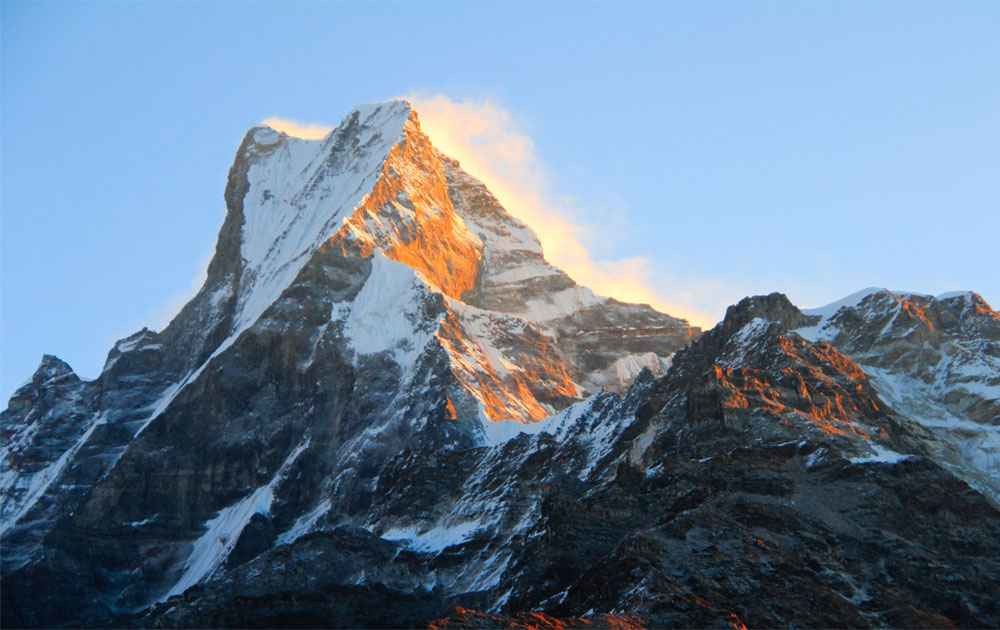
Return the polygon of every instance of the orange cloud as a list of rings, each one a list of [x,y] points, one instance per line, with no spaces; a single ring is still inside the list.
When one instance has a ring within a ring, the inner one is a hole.
[[[277,131],[282,132],[294,137],[310,140],[316,140],[326,138],[334,127],[316,123],[303,123],[288,119],[277,117],[269,117],[262,121],[262,124],[266,125]]]
[[[648,259],[640,257],[612,260],[595,260],[585,245],[588,228],[576,219],[581,213],[571,204],[557,197],[547,183],[546,172],[537,155],[532,141],[519,127],[509,112],[489,101],[454,100],[442,95],[425,96],[418,95],[407,97],[417,111],[423,130],[441,152],[459,161],[464,170],[482,181],[509,212],[532,228],[541,242],[547,259],[565,271],[579,283],[602,295],[629,302],[647,303],[664,312],[685,318],[698,326],[711,326],[718,318],[669,298],[650,281],[651,265]]]

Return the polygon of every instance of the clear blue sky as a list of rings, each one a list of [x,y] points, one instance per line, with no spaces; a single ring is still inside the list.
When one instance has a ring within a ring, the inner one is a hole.
[[[412,92],[490,99],[512,112],[532,138],[560,193],[574,197],[587,222],[612,225],[614,234],[596,244],[611,256],[650,256],[655,273],[714,288],[703,304],[715,310],[747,293],[783,290],[802,306],[817,305],[871,285],[933,293],[974,288],[996,307],[1000,302],[997,250],[1000,218],[1000,2],[903,2],[533,3],[409,2],[293,3],[71,2],[3,2],[2,187],[2,399],[31,374],[44,351],[63,357],[84,376],[96,376],[112,342],[159,318],[186,294],[212,248],[223,218],[225,175],[245,129],[269,115],[333,124],[354,105]]]

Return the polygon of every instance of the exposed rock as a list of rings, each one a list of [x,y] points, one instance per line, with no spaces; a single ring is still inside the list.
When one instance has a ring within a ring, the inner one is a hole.
[[[830,306],[810,311],[819,320],[795,332],[811,340],[828,340],[859,363],[869,376],[882,398],[895,409],[926,427],[951,447],[940,459],[973,484],[1000,501],[1000,315],[974,292],[960,292],[936,297],[870,288]]]
[[[541,612],[520,613],[508,616],[486,613],[457,606],[447,617],[433,621],[428,627],[431,630],[481,630],[501,628],[508,630],[563,630],[567,628],[592,628],[596,630],[638,630],[645,627],[639,620],[631,617],[602,614],[591,617],[556,618]]]

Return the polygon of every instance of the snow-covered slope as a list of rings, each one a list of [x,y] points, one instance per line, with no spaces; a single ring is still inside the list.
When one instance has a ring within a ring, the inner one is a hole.
[[[392,147],[402,140],[403,128],[409,117],[409,110],[403,102],[359,107],[324,140],[305,140],[278,133],[267,127],[254,128],[248,135],[251,140],[244,148],[244,157],[249,163],[246,174],[248,189],[242,203],[243,218],[240,253],[243,261],[238,293],[234,328],[239,329],[251,325],[294,279],[316,249],[324,243],[361,203],[382,175],[382,167]],[[353,149],[349,163],[340,155],[346,145]]]
[[[954,445],[969,468],[984,476],[996,494],[1000,489],[1000,316],[975,292],[955,292],[936,296],[879,289],[867,289],[825,307],[802,311],[816,319],[808,326],[797,329],[797,333],[813,341],[829,341],[856,360],[872,379],[882,398],[892,406]]]

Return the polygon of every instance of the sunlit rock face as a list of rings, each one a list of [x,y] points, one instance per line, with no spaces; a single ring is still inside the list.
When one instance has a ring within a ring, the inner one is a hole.
[[[415,112],[408,111],[397,143],[389,151],[381,166],[378,180],[360,205],[325,245],[356,256],[367,257],[377,250],[417,271],[433,286],[449,297],[459,299],[474,287],[480,274],[483,244],[468,228],[456,210],[449,194],[443,165],[427,137],[422,133]]]
[[[959,292],[937,296],[869,289],[826,307],[805,312],[813,317],[809,325],[795,331],[806,338],[829,341],[860,364],[883,399],[895,409],[918,422],[953,447],[958,455],[954,463],[968,478],[996,496],[1000,496],[1000,316],[975,292]]]
[[[881,371],[921,380],[929,350],[954,359],[929,401],[982,431],[990,430],[991,391],[968,385],[977,364],[984,389],[995,385],[995,313],[976,298],[870,298],[842,311],[802,312],[779,294],[744,299],[706,334],[652,308],[601,298],[546,262],[537,238],[456,162],[436,151],[407,102],[361,106],[324,138],[304,141],[261,126],[247,132],[232,166],[225,195],[228,211],[203,288],[162,332],[143,330],[116,343],[99,378],[85,381],[50,355],[0,414],[3,626],[252,627],[472,626],[502,623],[592,623],[596,627],[999,625],[994,589],[1000,578],[1000,527],[989,467],[978,466],[981,449],[919,416]],[[872,335],[897,326],[900,334],[888,340]]]

